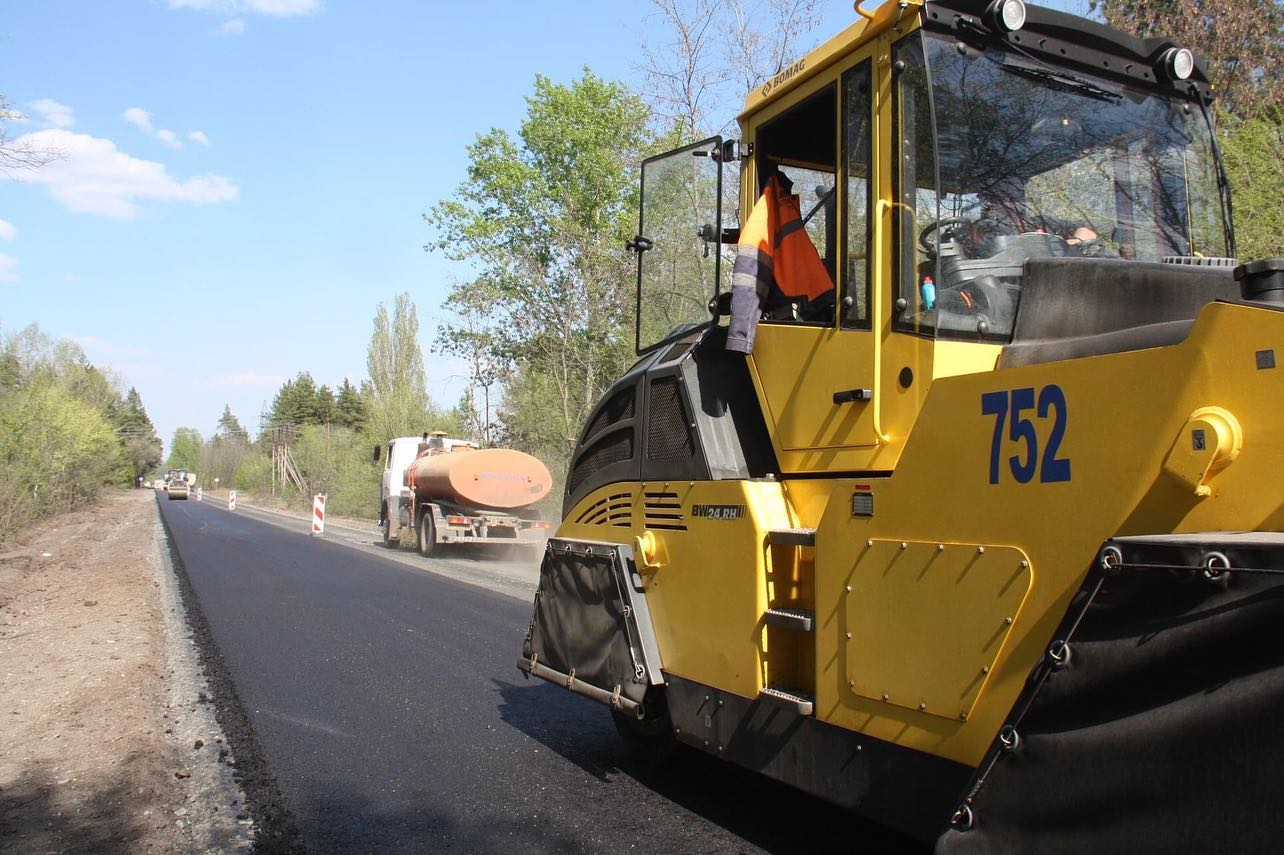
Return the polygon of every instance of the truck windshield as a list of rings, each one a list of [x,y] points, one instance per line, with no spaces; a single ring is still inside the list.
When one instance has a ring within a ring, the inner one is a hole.
[[[927,33],[922,41],[908,38],[896,48],[906,65],[896,86],[904,152],[898,198],[902,213],[898,235],[902,300],[899,324],[945,336],[1004,340],[1010,337],[1020,294],[1022,264],[1029,257],[1089,256],[1157,262],[1166,256],[1226,255],[1226,238],[1210,129],[1199,104],[1075,71],[1058,69],[1008,50],[963,48],[956,39]],[[932,149],[928,116],[934,111],[937,149]]]

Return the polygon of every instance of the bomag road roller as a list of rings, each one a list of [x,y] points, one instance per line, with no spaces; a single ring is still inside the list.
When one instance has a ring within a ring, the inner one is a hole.
[[[570,464],[561,525],[547,547],[520,670],[607,704],[629,748],[659,759],[678,741],[793,785],[929,841],[942,851],[1240,851],[1273,848],[1284,825],[1284,578],[1284,260],[1236,261],[1229,194],[1214,136],[1209,77],[1187,48],[1012,0],[890,0],[750,93],[736,139],[710,138],[642,164],[636,364],[608,390],[587,421]]]

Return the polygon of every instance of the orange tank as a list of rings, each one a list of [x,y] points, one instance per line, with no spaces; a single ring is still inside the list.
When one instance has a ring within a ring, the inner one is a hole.
[[[458,448],[451,452],[421,453],[406,470],[406,485],[412,489],[419,500],[445,500],[464,505],[495,509],[517,509],[535,503],[548,494],[553,483],[549,470],[536,457],[510,449],[474,449]]]

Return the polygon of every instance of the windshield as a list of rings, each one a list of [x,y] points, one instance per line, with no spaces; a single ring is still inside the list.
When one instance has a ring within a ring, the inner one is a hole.
[[[907,148],[900,200],[914,212],[914,233],[901,237],[904,310],[898,320],[947,335],[1004,339],[1010,337],[1019,298],[1022,264],[1029,257],[1086,256],[1160,262],[1165,256],[1225,256],[1226,240],[1209,126],[1198,104],[1044,64],[1006,50],[977,51],[943,35],[927,34],[925,67],[918,39],[905,40],[897,51],[907,63],[899,87],[903,139]],[[929,69],[937,148],[931,149],[926,82]]]

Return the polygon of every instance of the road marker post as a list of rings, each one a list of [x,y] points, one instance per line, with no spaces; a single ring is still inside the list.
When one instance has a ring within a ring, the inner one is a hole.
[[[318,535],[324,533],[325,518],[325,506],[326,496],[323,494],[314,495],[311,535]]]
[[[233,512],[236,508],[236,490],[230,490],[228,500],[228,510]]]
[[[203,488],[197,486],[196,493],[196,500],[199,502],[203,500]]]

